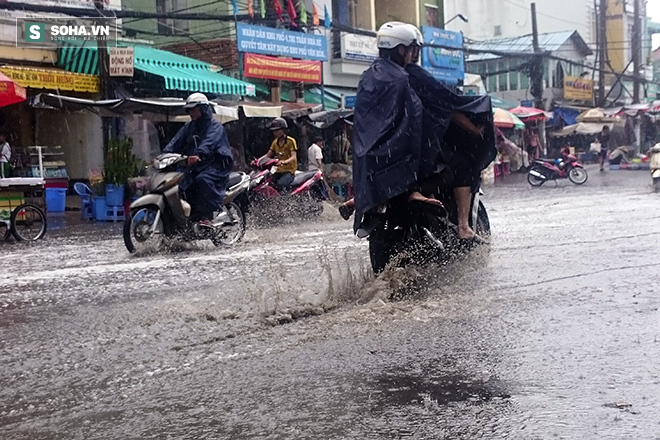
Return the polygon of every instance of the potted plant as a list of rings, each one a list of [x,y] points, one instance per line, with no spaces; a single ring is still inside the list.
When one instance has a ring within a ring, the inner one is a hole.
[[[107,206],[123,206],[125,186],[129,178],[133,176],[137,167],[139,166],[139,161],[132,152],[133,144],[132,138],[128,137],[120,140],[115,138],[110,139],[105,159],[103,177],[104,175],[106,203]]]

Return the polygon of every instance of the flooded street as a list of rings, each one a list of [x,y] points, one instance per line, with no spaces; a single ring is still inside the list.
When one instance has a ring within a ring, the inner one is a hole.
[[[651,191],[648,171],[599,171],[589,166],[589,180],[582,187],[563,181],[532,189],[520,174],[484,191],[493,231],[491,250],[479,249],[449,265],[396,270],[374,280],[370,274],[367,242],[353,237],[350,224],[328,209],[319,221],[266,228],[250,227],[243,243],[231,248],[216,248],[209,244],[180,245],[157,255],[132,256],[125,250],[119,224],[64,225],[65,218],[51,219],[46,239],[31,246],[13,242],[0,244],[4,256],[0,284],[0,439],[13,439],[503,439],[660,439],[660,321],[658,289],[660,273],[655,264],[660,254],[660,196]],[[389,301],[392,291],[404,299]]]

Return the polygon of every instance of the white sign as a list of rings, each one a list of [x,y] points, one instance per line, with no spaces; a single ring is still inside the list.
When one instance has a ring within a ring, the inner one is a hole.
[[[341,33],[341,42],[342,58],[347,60],[364,61],[369,63],[373,61],[378,57],[379,53],[376,43],[376,38],[374,37],[354,34]]]
[[[134,48],[122,47],[109,47],[109,75],[115,77],[134,77]]]
[[[474,96],[479,95],[479,86],[475,85],[465,85],[467,86],[463,86],[463,91],[464,95],[470,96]]]

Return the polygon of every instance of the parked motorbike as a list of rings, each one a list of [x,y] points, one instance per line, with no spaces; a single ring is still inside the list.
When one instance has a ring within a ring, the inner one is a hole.
[[[323,210],[322,202],[326,199],[322,171],[296,171],[294,180],[289,190],[283,190],[274,186],[273,177],[277,170],[278,160],[266,157],[259,160],[253,160],[250,165],[252,169],[250,173],[250,190],[249,195],[250,203],[258,208],[258,215],[263,215],[270,219],[281,218],[283,213],[298,214],[304,217],[319,215]]]
[[[180,196],[179,183],[184,174],[182,169],[187,161],[187,156],[169,153],[160,155],[154,160],[153,167],[156,171],[150,180],[147,193],[130,204],[130,214],[126,218],[123,230],[124,242],[129,252],[133,253],[143,248],[151,248],[155,250],[161,247],[165,238],[177,237],[189,241],[209,239],[215,246],[234,244],[241,240],[245,232],[245,214],[248,208],[247,192],[250,184],[250,177],[244,173],[231,173],[229,177],[223,206],[219,206],[212,220],[212,227],[205,227],[190,219],[191,205]]]
[[[442,199],[445,208],[422,202],[409,202],[406,194],[393,198],[386,204],[373,209],[365,214],[357,235],[361,238],[369,237],[369,252],[372,269],[377,274],[381,272],[393,258],[398,258],[397,265],[404,265],[411,262],[421,264],[436,260],[441,261],[449,257],[451,253],[461,248],[461,242],[458,238],[457,231],[458,218],[456,202],[452,194],[447,193]],[[470,216],[470,225],[480,237],[486,238],[490,236],[490,224],[486,209],[480,199],[483,192],[480,190],[473,194]]]
[[[577,185],[583,184],[587,181],[588,175],[582,164],[578,162],[577,157],[570,154],[564,154],[561,158],[555,159],[535,159],[530,166],[527,177],[529,184],[533,186],[541,186],[547,181],[567,178],[573,183]]]
[[[656,191],[660,191],[660,143],[656,144],[650,148],[646,154],[650,157],[649,165],[654,189]]]

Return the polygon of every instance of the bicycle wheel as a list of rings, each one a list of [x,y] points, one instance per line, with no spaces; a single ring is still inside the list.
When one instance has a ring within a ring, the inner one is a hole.
[[[23,204],[14,209],[11,215],[10,226],[11,232],[17,241],[36,241],[44,236],[47,228],[47,222],[46,217],[41,209],[34,205],[28,204]]]

